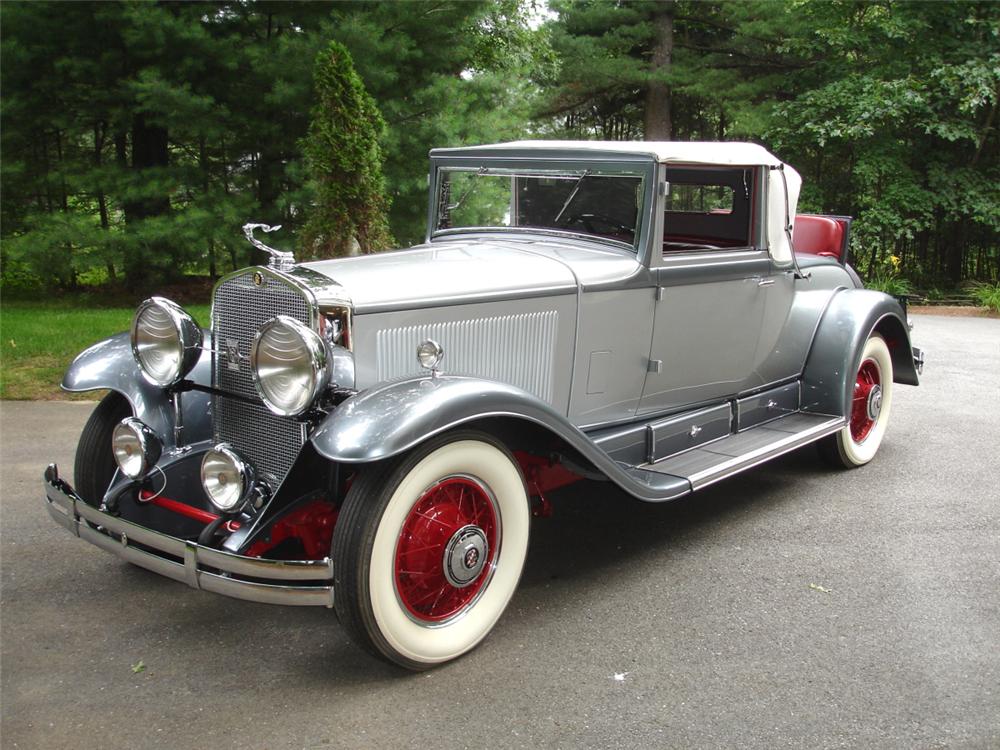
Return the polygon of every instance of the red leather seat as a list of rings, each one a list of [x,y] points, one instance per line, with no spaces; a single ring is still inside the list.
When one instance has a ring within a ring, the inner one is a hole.
[[[800,214],[795,217],[793,228],[793,245],[795,252],[812,254],[836,258],[840,261],[844,238],[844,226],[841,222],[826,216]]]

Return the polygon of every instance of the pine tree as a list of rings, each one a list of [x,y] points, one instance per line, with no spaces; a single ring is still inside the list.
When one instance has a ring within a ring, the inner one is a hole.
[[[302,238],[303,255],[309,257],[327,257],[349,254],[355,241],[363,254],[387,248],[393,241],[388,229],[386,197],[379,140],[385,129],[385,124],[373,98],[369,95],[355,69],[349,52],[343,45],[332,41],[316,58],[315,71],[316,103],[312,111],[308,135],[303,144],[305,159],[315,190],[315,203],[310,210]]]

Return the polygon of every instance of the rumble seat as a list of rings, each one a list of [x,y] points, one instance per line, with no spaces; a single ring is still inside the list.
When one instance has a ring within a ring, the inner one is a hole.
[[[793,228],[793,244],[795,252],[811,254],[834,258],[840,261],[844,245],[845,222],[826,216],[801,214],[796,216]]]

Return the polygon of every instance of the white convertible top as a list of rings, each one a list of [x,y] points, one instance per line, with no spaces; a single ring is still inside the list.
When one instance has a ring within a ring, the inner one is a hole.
[[[462,152],[501,151],[592,151],[650,156],[662,163],[751,167],[756,166],[769,166],[767,190],[766,226],[770,254],[779,262],[792,262],[791,228],[795,215],[802,181],[797,171],[777,158],[761,145],[747,142],[663,141],[523,140],[519,141],[446,149],[435,149],[433,153],[445,154]]]
[[[559,149],[612,152],[652,156],[660,162],[752,166],[760,165],[777,166],[783,163],[763,147],[757,144],[746,142],[665,141],[524,140],[511,142],[471,146],[470,150],[555,150]],[[462,148],[439,150],[444,152],[466,150]]]

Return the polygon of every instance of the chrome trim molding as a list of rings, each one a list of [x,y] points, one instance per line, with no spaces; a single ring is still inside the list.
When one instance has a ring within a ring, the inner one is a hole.
[[[134,564],[199,589],[254,602],[274,604],[333,607],[333,564],[331,559],[286,561],[268,560],[229,553],[163,534],[103,512],[84,502],[67,483],[60,479],[55,464],[50,464],[45,471],[46,508],[53,519],[75,535]],[[178,562],[140,548],[136,544],[156,550],[184,561]],[[313,581],[320,585],[288,585],[285,581],[300,582]],[[258,580],[241,580],[232,576],[242,576]]]
[[[768,423],[743,432],[732,434],[722,441],[716,441],[713,448],[707,448],[705,456],[690,458],[690,453],[671,456],[656,462],[641,465],[636,468],[652,471],[660,471],[686,478],[691,484],[693,490],[698,490],[837,432],[845,426],[846,420],[839,416],[815,414],[811,415],[793,414],[784,418],[799,418],[806,426],[781,425],[781,420]],[[734,455],[724,453],[719,446],[728,445],[727,441],[741,442],[751,435],[765,439],[764,443]],[[692,462],[686,467],[683,462]]]

